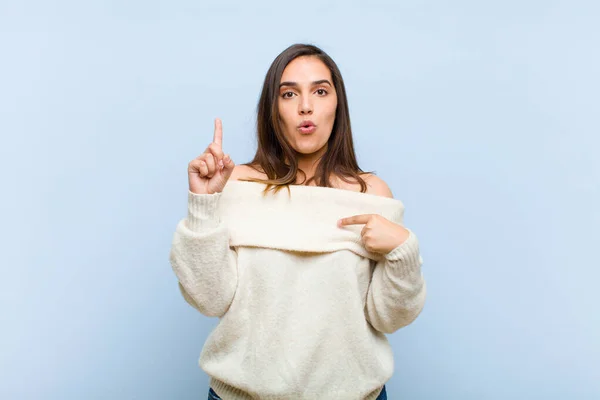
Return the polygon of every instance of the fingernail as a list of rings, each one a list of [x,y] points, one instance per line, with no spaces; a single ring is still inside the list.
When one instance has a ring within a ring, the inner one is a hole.
[[[223,160],[220,160],[218,164],[220,168],[223,168],[224,167],[224,163]]]

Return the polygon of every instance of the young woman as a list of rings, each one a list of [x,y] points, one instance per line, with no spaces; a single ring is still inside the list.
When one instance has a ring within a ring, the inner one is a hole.
[[[423,309],[426,292],[417,237],[403,225],[404,204],[395,199],[384,181],[359,169],[354,152],[345,88],[339,69],[329,56],[315,46],[296,44],[286,49],[275,59],[267,73],[258,106],[257,130],[258,149],[252,162],[237,166],[223,150],[222,123],[216,118],[213,141],[201,155],[189,163],[188,215],[177,225],[169,258],[185,300],[206,316],[220,317],[219,324],[207,339],[200,356],[199,364],[210,377],[209,399],[386,399],[385,383],[393,373],[393,353],[385,335],[411,323]]]

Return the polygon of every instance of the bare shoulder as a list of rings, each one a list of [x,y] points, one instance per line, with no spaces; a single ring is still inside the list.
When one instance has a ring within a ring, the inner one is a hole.
[[[393,195],[389,187],[384,180],[377,176],[373,174],[369,173],[363,173],[359,175],[365,182],[367,186],[366,194],[370,194],[384,197],[393,198]],[[360,184],[356,181],[351,183],[343,181],[341,178],[334,178],[335,183],[336,181],[335,187],[342,189],[360,192],[361,190]]]
[[[361,176],[365,181],[367,185],[367,194],[371,194],[386,197],[393,198],[393,194],[392,194],[391,190],[385,181],[379,177],[375,175],[366,173],[368,174],[362,174]]]
[[[262,173],[247,165],[236,165],[229,180],[236,180],[252,178],[253,179],[266,179],[266,174]]]

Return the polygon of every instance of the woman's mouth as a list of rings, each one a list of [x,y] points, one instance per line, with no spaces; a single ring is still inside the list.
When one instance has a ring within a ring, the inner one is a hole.
[[[311,121],[303,121],[299,126],[298,128],[301,134],[310,134],[316,131],[316,125]]]

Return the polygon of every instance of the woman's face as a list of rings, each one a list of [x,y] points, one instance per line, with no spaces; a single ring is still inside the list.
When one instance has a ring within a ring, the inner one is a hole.
[[[283,72],[279,89],[278,108],[284,131],[284,135],[295,150],[304,155],[314,154],[320,150],[325,149],[334,124],[337,104],[337,96],[333,83],[330,70],[320,59],[314,56],[303,56],[295,59],[288,64]]]

